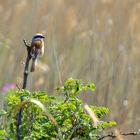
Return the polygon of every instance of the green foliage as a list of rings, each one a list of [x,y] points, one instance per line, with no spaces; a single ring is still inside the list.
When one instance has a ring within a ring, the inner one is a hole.
[[[19,90],[14,92],[12,91],[6,99],[7,101],[7,107],[6,112],[4,111],[0,114],[2,115],[6,114],[7,121],[3,124],[3,128],[1,128],[0,132],[0,136],[5,136],[9,139],[15,139],[16,135],[17,116],[21,107],[23,108],[22,119],[22,123],[20,127],[20,134],[23,140],[34,140],[38,139],[42,140],[51,139],[49,140],[56,139],[54,140],[60,139],[69,140],[73,138],[80,139],[100,139],[101,137],[100,131],[106,128],[116,124],[115,122],[101,121],[99,120],[97,124],[92,120],[90,115],[85,111],[84,104],[82,100],[78,99],[77,95],[82,91],[89,90],[94,91],[95,87],[93,83],[83,84],[80,80],[68,79],[64,84],[64,86],[56,88],[57,91],[63,95],[59,96],[49,95],[44,92],[31,92],[27,90]],[[100,107],[90,106],[91,110],[95,113],[98,119],[108,114],[109,113],[109,109],[105,107]],[[22,103],[20,100],[21,96],[25,99]]]

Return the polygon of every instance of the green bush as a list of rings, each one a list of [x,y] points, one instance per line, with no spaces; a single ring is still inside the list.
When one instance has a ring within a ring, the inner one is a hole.
[[[10,91],[9,95],[6,98],[7,104],[6,113],[3,109],[0,114],[4,116],[3,117],[5,123],[1,125],[0,134],[1,138],[6,139],[6,138],[11,140],[16,138],[16,133],[17,117],[21,107],[23,108],[22,117],[22,123],[20,127],[20,135],[23,140],[52,140],[54,139],[69,140],[74,138],[79,139],[90,139],[94,140],[101,139],[102,135],[102,131],[107,127],[109,127],[117,123],[110,121],[100,121],[101,118],[109,113],[109,109],[105,107],[90,106],[91,111],[95,113],[98,121],[96,122],[92,119],[92,115],[87,112],[89,111],[85,109],[83,101],[78,98],[78,93],[84,94],[84,90],[89,90],[94,91],[95,87],[93,83],[83,84],[80,80],[68,79],[62,87],[57,87],[56,90],[59,93],[56,95],[49,95],[45,92],[31,92],[27,90]],[[24,100],[21,103],[20,97],[22,96]],[[61,94],[61,96],[57,95]]]

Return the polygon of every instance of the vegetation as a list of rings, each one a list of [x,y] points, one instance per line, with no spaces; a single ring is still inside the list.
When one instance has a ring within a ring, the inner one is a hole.
[[[20,108],[23,107],[22,118],[22,123],[20,127],[20,134],[22,139],[26,140],[30,139],[31,140],[39,139],[41,140],[46,139],[50,140],[55,139],[60,139],[69,140],[73,138],[80,139],[88,139],[97,140],[102,138],[102,132],[105,128],[116,124],[115,122],[109,121],[100,121],[100,119],[105,116],[109,113],[109,108],[103,107],[89,106],[93,113],[95,113],[97,118],[94,118],[98,121],[94,121],[89,113],[88,115],[88,110],[84,106],[84,102],[78,98],[78,94],[83,94],[87,90],[94,91],[95,87],[93,83],[83,84],[80,80],[68,79],[63,86],[56,88],[56,91],[62,96],[49,95],[45,92],[31,92],[27,90],[19,90],[15,91],[11,90],[6,98],[7,102],[7,109],[0,112],[6,117],[2,118],[5,120],[2,126],[1,124],[0,136],[4,138],[11,139],[15,139],[16,135],[16,130],[17,116]],[[24,99],[22,103],[20,99],[21,95]]]
[[[88,0],[43,0],[39,1],[35,0],[34,1],[24,0],[5,0],[0,2],[0,15],[1,19],[0,26],[1,27],[0,34],[0,89],[0,107],[3,103],[7,92],[3,88],[6,83],[12,83],[21,87],[23,79],[23,67],[22,63],[25,59],[26,52],[22,40],[25,39],[30,42],[32,35],[37,32],[41,32],[45,35],[47,35],[47,40],[45,43],[45,54],[42,59],[38,63],[38,67],[36,73],[29,77],[29,82],[28,89],[31,91],[36,91],[40,90],[52,93],[55,87],[65,81],[69,77],[79,78],[88,81],[94,81],[96,84],[96,89],[93,94],[86,92],[83,94],[79,94],[79,98],[91,105],[106,106],[112,111],[107,117],[111,120],[115,120],[118,124],[118,128],[124,132],[131,132],[140,127],[140,100],[139,96],[140,90],[140,27],[140,1],[138,0]],[[126,140],[131,140],[134,138],[130,136]],[[135,139],[139,139],[139,136],[135,136]],[[6,112],[0,112],[4,114]]]

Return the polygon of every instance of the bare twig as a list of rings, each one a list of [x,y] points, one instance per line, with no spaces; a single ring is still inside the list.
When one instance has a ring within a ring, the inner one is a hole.
[[[23,86],[23,87],[21,88],[26,89],[28,76],[28,72],[29,62],[31,58],[30,54],[30,50],[31,50],[30,44],[27,43],[25,39],[23,40],[25,47],[26,45],[27,51],[27,56],[24,69],[24,73]]]
[[[140,135],[140,129],[136,130],[138,131],[130,132],[120,132],[119,136],[120,135],[125,136],[133,136]],[[108,137],[113,138],[119,137],[117,136],[119,135],[115,135],[112,131],[111,133],[105,135],[100,138],[99,140],[101,140]]]
[[[23,84],[22,89],[26,89],[27,85],[28,76],[28,72],[29,62],[31,58],[29,54],[30,54],[30,44],[27,43],[25,39],[23,40],[25,47],[26,45],[27,51],[27,56],[24,69],[24,73]],[[21,124],[22,114],[23,108],[21,107],[19,111],[19,113],[17,119],[17,127],[16,131],[17,135],[17,140],[21,140],[21,138],[19,128]],[[23,101],[23,97],[22,96],[20,97],[21,101]]]
[[[17,89],[20,90],[21,90],[21,89],[20,85],[16,84]]]
[[[24,75],[23,84],[22,88],[25,89],[26,89],[28,76],[28,72],[29,62],[31,58],[30,59],[29,54],[26,59],[24,71]]]
[[[25,39],[23,41],[26,47],[29,48],[30,46],[31,45],[27,43]]]

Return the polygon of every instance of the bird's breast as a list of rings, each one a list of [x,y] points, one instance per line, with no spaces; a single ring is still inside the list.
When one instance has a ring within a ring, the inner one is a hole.
[[[43,40],[33,40],[31,44],[31,47],[34,48],[34,53],[35,51],[38,55],[38,57],[41,57],[44,53],[44,44]],[[33,54],[32,51],[31,54]]]
[[[43,45],[43,42],[40,40],[34,40],[36,41],[32,41],[31,47],[35,47],[37,49],[41,49]]]

